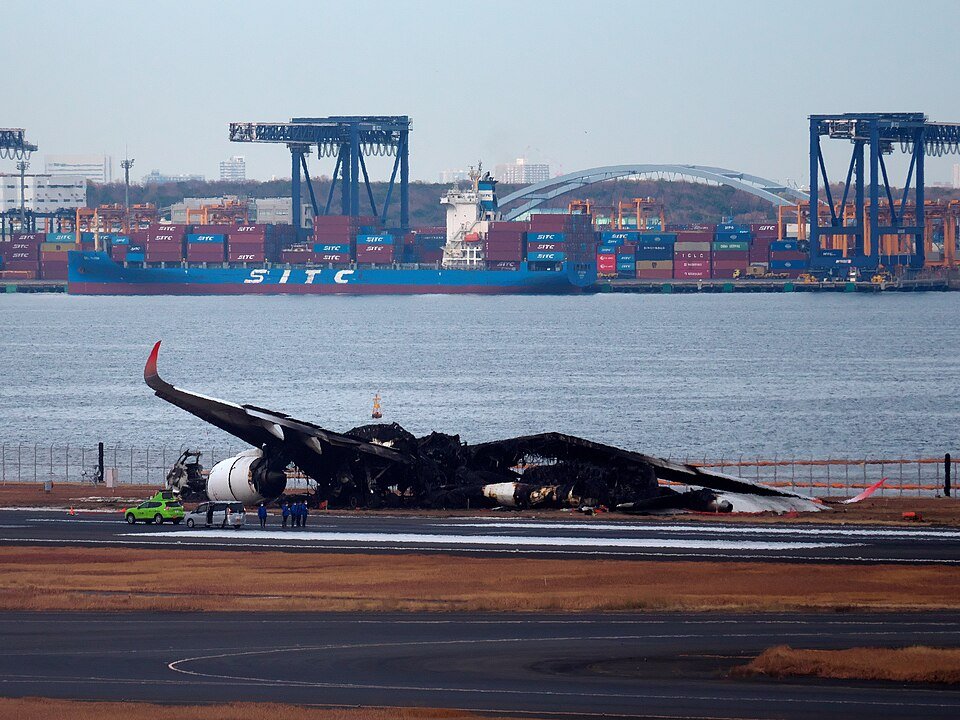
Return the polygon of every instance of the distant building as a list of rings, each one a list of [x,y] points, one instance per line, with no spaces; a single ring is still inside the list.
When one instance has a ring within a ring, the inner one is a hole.
[[[228,160],[220,163],[220,181],[246,181],[245,156],[234,156]]]
[[[64,209],[74,209],[86,206],[86,190],[87,178],[79,176],[53,176],[48,174],[24,175],[24,208],[36,212],[51,212]],[[0,211],[20,209],[21,201],[20,174],[0,174]]]
[[[439,173],[438,182],[442,184],[451,184],[463,181],[469,179],[469,170],[443,170]]]
[[[960,189],[960,164],[953,164],[953,177],[952,186],[956,189]]]
[[[153,184],[179,183],[184,182],[205,182],[205,176],[197,174],[182,174],[174,175],[162,174],[159,170],[155,169],[142,178],[142,184],[146,185]]]
[[[505,184],[511,184],[524,185],[537,183],[550,179],[550,165],[530,163],[524,158],[518,158],[515,163],[496,165],[494,174],[497,180]]]
[[[53,176],[79,176],[97,183],[109,183],[113,181],[112,157],[107,155],[45,155],[45,174]]]

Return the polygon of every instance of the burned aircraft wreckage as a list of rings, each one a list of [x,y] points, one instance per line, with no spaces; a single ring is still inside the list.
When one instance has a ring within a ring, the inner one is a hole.
[[[204,476],[195,455],[186,454],[168,476],[169,483],[187,499],[237,500],[249,504],[274,500],[289,491],[287,468],[294,466],[311,481],[300,485],[317,502],[326,501],[330,507],[366,507],[469,508],[499,506],[526,508],[604,506],[634,513],[679,510],[725,512],[739,509],[741,497],[751,509],[816,510],[820,507],[811,499],[690,465],[680,464],[563,434],[544,433],[473,445],[462,443],[459,436],[434,432],[418,439],[397,424],[371,424],[340,434],[265,408],[218,400],[180,389],[161,379],[157,371],[158,341],[144,369],[144,379],[156,395],[250,444],[253,448],[217,464]]]

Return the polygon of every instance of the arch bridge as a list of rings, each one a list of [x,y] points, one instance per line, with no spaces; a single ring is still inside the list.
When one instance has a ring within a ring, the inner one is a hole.
[[[520,201],[519,205],[503,212],[505,219],[512,220],[559,196],[585,186],[623,177],[651,175],[688,177],[741,190],[776,205],[792,205],[809,199],[808,195],[796,189],[750,174],[722,168],[694,165],[662,164],[639,164],[597,167],[570,173],[522,188],[501,198],[499,202],[501,207]]]

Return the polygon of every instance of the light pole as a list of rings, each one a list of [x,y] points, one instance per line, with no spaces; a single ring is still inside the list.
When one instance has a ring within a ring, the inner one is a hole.
[[[130,170],[134,164],[135,160],[127,158],[120,163],[124,171],[125,193],[125,223],[127,226],[127,231],[129,231],[129,214],[130,210],[129,197],[129,178]]]
[[[18,171],[20,172],[20,212],[21,232],[25,231],[26,218],[25,209],[25,172],[29,167],[30,163],[26,161],[19,161],[16,166]]]

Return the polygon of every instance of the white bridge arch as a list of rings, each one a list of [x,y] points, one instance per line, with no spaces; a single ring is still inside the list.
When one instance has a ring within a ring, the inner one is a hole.
[[[570,173],[522,188],[500,199],[499,204],[503,206],[519,201],[525,201],[515,207],[504,211],[504,219],[511,220],[517,218],[551,199],[585,186],[622,177],[649,175],[685,176],[732,187],[778,205],[789,205],[809,199],[808,195],[798,190],[760,177],[737,171],[722,168],[693,165],[659,164],[640,164],[597,167]]]

